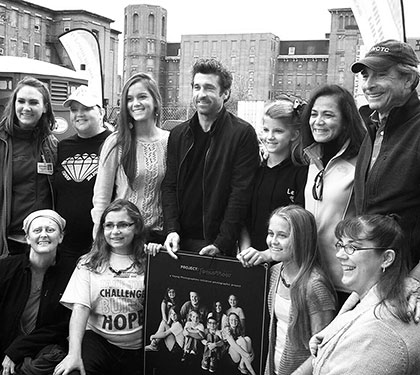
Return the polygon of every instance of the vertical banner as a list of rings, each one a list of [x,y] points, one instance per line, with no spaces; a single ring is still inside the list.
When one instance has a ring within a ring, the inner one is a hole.
[[[58,37],[66,51],[76,71],[84,72],[87,76],[90,89],[94,91],[98,97],[103,98],[103,78],[101,58],[100,47],[96,36],[89,30],[81,28],[77,28],[64,33]]]
[[[375,44],[386,39],[394,39],[402,41],[405,41],[404,28],[404,17],[403,13],[402,0],[353,0],[352,10],[354,14],[366,48],[369,49]]]
[[[210,373],[229,375],[239,373],[238,368],[249,374],[263,374],[266,358],[268,322],[266,302],[268,275],[267,265],[245,268],[236,259],[216,257],[216,258],[178,252],[179,260],[172,259],[165,251],[154,257],[149,257],[146,286],[145,323],[145,358],[146,374],[163,375],[171,374],[194,375]]]

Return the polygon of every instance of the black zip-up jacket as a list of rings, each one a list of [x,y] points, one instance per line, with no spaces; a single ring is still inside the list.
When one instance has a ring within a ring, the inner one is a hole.
[[[411,253],[411,260],[414,266],[420,259],[420,102],[415,90],[405,104],[390,111],[384,130],[383,140],[378,158],[370,171],[369,170],[376,130],[373,122],[370,117],[373,111],[366,107],[362,107],[360,111],[368,129],[367,133],[361,146],[355,172],[355,200],[357,214],[384,214],[395,213],[401,216],[401,225],[404,231]]]
[[[57,263],[49,268],[44,277],[40,302],[35,329],[28,335],[19,335],[20,320],[29,296],[31,284],[31,271],[28,254],[22,254],[0,259],[0,349],[1,361],[6,354],[15,364],[22,362],[25,357],[33,357],[44,347],[50,344],[59,344],[65,346],[67,341],[69,320],[71,311],[59,303],[61,297],[75,266],[75,261],[70,258],[64,258],[58,259]]]
[[[202,185],[203,201],[203,225],[204,237],[207,242],[215,245],[224,255],[235,256],[235,246],[245,219],[251,195],[254,176],[259,164],[259,149],[255,130],[250,124],[232,114],[223,108],[210,131],[210,144],[205,159]],[[172,130],[168,141],[167,164],[166,174],[162,184],[162,200],[166,233],[177,232],[182,239],[182,229],[179,222],[182,192],[186,184],[186,158],[194,143],[193,134],[191,127],[194,121],[198,121],[197,112],[193,118],[179,125]]]

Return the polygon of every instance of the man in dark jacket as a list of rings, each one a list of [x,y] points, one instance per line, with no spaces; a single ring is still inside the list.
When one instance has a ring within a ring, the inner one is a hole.
[[[361,147],[355,173],[355,198],[357,214],[382,214],[397,213],[401,218],[401,225],[405,233],[411,256],[412,266],[416,265],[420,258],[420,103],[416,90],[419,81],[418,58],[409,44],[393,40],[388,40],[374,45],[363,59],[353,64],[351,68],[354,74],[361,72],[362,80],[362,89],[369,105],[360,110],[368,129],[368,132]],[[420,280],[420,267],[418,276]]]
[[[171,132],[168,143],[167,170],[162,186],[162,198],[165,224],[167,235],[165,246],[171,256],[176,257],[177,250],[197,252],[201,255],[236,255],[236,244],[247,211],[254,175],[259,163],[258,144],[254,127],[225,110],[224,103],[229,99],[232,80],[232,75],[217,60],[197,60],[193,67],[192,78],[193,102],[197,110],[191,119],[178,126]]]

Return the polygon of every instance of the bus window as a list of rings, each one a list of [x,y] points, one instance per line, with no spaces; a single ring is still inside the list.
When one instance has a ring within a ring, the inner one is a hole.
[[[5,91],[11,91],[12,89],[12,79],[4,78],[0,78],[0,90]]]

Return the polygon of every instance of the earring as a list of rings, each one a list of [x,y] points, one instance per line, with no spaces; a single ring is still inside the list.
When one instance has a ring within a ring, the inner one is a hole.
[[[385,273],[386,267],[384,266],[382,266],[382,272]]]
[[[133,124],[130,122],[128,125],[128,127],[130,130],[133,129]]]

